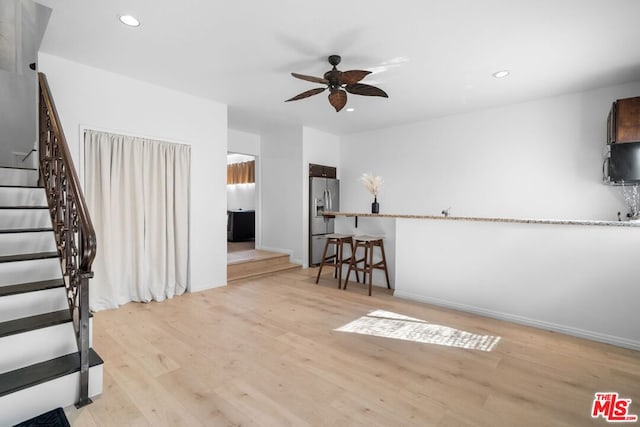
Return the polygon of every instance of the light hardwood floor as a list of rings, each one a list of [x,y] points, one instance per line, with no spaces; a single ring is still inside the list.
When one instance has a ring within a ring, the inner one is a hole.
[[[105,360],[104,393],[91,405],[80,410],[66,408],[73,426],[167,425],[320,426],[573,426],[608,425],[604,420],[589,417],[595,391],[615,391],[632,400],[631,412],[640,415],[640,352],[602,344],[392,297],[386,290],[375,288],[373,297],[367,297],[363,285],[350,284],[349,291],[338,290],[329,273],[315,286],[315,268],[237,282],[227,287],[182,296],[162,303],[128,304],[119,309],[97,313],[94,318],[94,347]],[[503,337],[492,353],[338,332],[333,330],[377,308],[476,333]]]

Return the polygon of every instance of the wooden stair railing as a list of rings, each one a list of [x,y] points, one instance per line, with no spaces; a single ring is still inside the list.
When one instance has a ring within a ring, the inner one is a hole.
[[[80,395],[76,407],[82,407],[92,402],[88,395],[89,377],[89,279],[93,277],[92,265],[96,251],[96,237],[79,181],[51,94],[46,77],[43,73],[38,73],[39,87],[39,183],[45,189],[54,232],[63,272],[69,305],[73,320],[80,356]]]

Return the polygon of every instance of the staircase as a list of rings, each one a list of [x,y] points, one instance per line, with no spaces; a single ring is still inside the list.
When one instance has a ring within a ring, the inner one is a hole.
[[[80,366],[77,340],[73,325],[44,189],[37,187],[37,169],[0,168],[0,425],[12,425],[54,408],[68,406],[79,401],[79,376]],[[100,395],[102,386],[102,360],[91,349],[90,354],[89,396]]]
[[[40,128],[39,163],[44,170],[0,167],[0,426],[10,426],[56,408],[75,404],[80,407],[92,402],[90,398],[102,393],[102,361],[91,347],[92,323],[88,308],[88,286],[95,249],[95,237],[66,144],[44,75],[40,75]]]

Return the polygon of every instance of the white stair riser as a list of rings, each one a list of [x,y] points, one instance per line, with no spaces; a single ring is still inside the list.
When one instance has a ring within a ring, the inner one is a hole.
[[[38,171],[34,170],[18,169],[4,168],[0,168],[0,185],[12,185],[33,186],[37,185],[38,175]]]
[[[47,206],[46,194],[43,188],[24,188],[0,187],[0,206]],[[1,181],[0,185],[2,185]]]
[[[50,232],[35,232],[13,233],[6,233],[0,234],[0,256],[5,256],[29,253],[48,252],[55,251],[56,247],[54,235],[52,231]]]
[[[58,258],[25,261],[0,263],[0,286],[18,284],[53,279],[62,277],[60,262]]]
[[[57,379],[4,396],[0,398],[0,426],[11,426],[58,407],[66,407],[76,403],[79,397],[79,373],[75,373]],[[89,397],[96,397],[102,393],[103,375],[103,365],[98,365],[90,368],[89,375]]]
[[[35,228],[51,228],[51,218],[48,209],[0,209],[0,229],[12,229]]]
[[[0,298],[0,322],[6,321],[67,309],[69,306],[66,295],[66,290],[63,286],[56,288],[5,296]]]
[[[71,353],[77,352],[78,348],[72,322],[38,329],[18,334],[2,337],[0,337],[0,348],[5,349],[12,349],[9,351],[4,351],[0,352],[0,373],[11,371],[17,369],[65,355]],[[90,338],[92,330],[92,319],[90,319]]]

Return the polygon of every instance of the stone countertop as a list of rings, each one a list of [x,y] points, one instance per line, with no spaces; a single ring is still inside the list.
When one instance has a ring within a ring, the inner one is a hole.
[[[384,218],[407,219],[446,220],[444,221],[465,221],[488,222],[518,223],[529,224],[544,224],[567,225],[604,226],[627,227],[640,227],[640,222],[618,221],[586,220],[569,220],[547,219],[525,219],[503,218],[477,217],[444,216],[424,215],[394,214],[379,214],[348,212],[338,212],[328,211],[323,213],[324,216],[333,217],[371,217]]]

